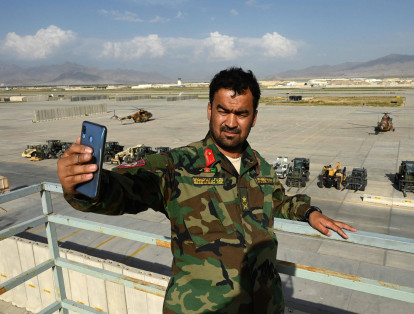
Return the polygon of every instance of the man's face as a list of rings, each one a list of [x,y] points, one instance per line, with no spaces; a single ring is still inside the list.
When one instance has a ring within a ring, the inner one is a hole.
[[[239,157],[242,150],[242,147],[248,136],[251,128],[255,125],[257,114],[257,110],[253,110],[253,96],[250,90],[246,90],[244,94],[238,95],[232,90],[222,88],[217,91],[214,96],[213,103],[208,105],[207,115],[208,115],[210,131],[215,142],[221,151],[226,155],[234,158]]]

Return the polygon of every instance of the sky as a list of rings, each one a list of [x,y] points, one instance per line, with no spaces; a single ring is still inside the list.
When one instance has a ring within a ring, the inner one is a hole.
[[[72,62],[85,66],[106,69],[124,69],[159,73],[172,78],[181,77],[183,81],[208,81],[217,71],[232,66],[239,66],[253,71],[260,80],[288,70],[301,69],[312,66],[369,61],[392,53],[414,55],[414,0],[289,0],[281,1],[259,0],[170,0],[68,0],[64,1],[26,0],[0,0],[0,63],[33,66],[60,64]]]

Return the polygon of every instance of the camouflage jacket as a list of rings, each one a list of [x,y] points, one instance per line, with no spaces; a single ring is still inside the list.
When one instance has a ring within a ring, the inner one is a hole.
[[[150,208],[162,212],[171,220],[172,273],[164,302],[164,313],[282,313],[284,308],[281,281],[276,269],[277,240],[273,230],[273,217],[301,220],[310,206],[310,198],[305,195],[287,196],[272,167],[255,151],[247,144],[242,154],[240,176],[231,163],[218,149],[209,135],[205,139],[160,155],[153,155],[134,163],[119,166],[112,171],[104,171],[99,200],[85,201],[67,194],[64,196],[72,206],[79,210],[114,215],[126,213],[137,213]]]

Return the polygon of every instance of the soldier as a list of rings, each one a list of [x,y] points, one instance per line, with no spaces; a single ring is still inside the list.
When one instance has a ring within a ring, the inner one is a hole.
[[[89,199],[75,192],[75,187],[78,183],[90,180],[97,169],[95,164],[82,164],[92,159],[90,148],[76,144],[66,151],[58,163],[58,174],[65,193],[64,197],[73,207],[79,210],[111,215],[140,212],[150,208],[163,213],[171,220],[172,273],[164,301],[164,313],[205,313],[209,312],[232,313],[283,313],[284,309],[281,281],[276,269],[277,240],[273,230],[274,217],[296,220],[308,221],[312,227],[327,235],[331,234],[330,229],[339,233],[344,238],[348,238],[342,229],[356,231],[353,227],[326,217],[318,208],[310,205],[310,197],[303,195],[287,196],[272,167],[246,141],[251,129],[256,123],[260,89],[256,79],[251,71],[246,72],[239,68],[229,68],[218,73],[211,82],[207,115],[209,122],[209,131],[203,140],[161,154],[151,155],[137,162],[119,166],[112,171],[103,170],[100,192],[97,199]]]

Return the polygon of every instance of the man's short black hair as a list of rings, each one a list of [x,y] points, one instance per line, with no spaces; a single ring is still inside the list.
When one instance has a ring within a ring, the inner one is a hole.
[[[253,96],[253,100],[254,110],[257,110],[258,105],[261,93],[259,85],[256,78],[251,70],[245,71],[241,68],[236,67],[232,67],[221,71],[215,75],[210,84],[209,99],[211,105],[212,105],[215,93],[221,88],[233,90],[237,96],[238,95],[243,94],[249,88]]]

